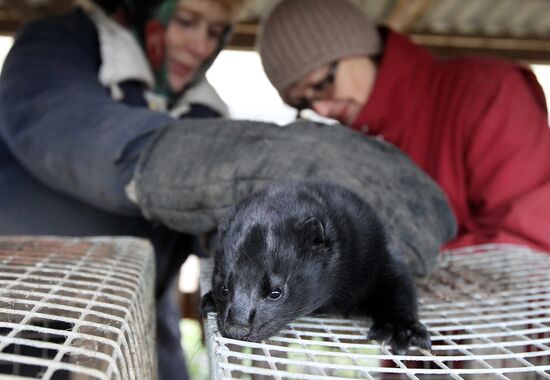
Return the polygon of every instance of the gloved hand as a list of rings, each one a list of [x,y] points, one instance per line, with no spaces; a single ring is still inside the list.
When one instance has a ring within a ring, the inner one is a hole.
[[[309,177],[332,181],[348,187],[374,207],[379,216],[396,238],[414,273],[421,276],[429,274],[441,245],[453,237],[456,230],[455,221],[444,194],[435,183],[396,148],[386,142],[360,134],[339,125],[323,125],[302,121],[282,127],[269,123],[215,119],[189,119],[159,130],[140,155],[134,177],[137,200],[146,218],[158,221],[175,230],[195,234],[211,231],[230,207],[249,194],[272,182]]]

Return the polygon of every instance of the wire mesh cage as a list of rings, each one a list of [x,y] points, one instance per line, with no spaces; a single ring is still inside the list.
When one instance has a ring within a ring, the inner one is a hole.
[[[218,379],[246,378],[295,379],[470,379],[550,379],[550,255],[515,246],[493,244],[445,252],[432,276],[420,283],[420,319],[429,329],[433,346],[431,352],[414,348],[405,355],[393,355],[387,348],[366,339],[370,321],[329,316],[304,317],[291,323],[277,335],[260,343],[245,342],[225,338],[218,334],[214,314],[209,314],[205,327],[211,367],[211,378]],[[208,291],[212,263],[203,260],[201,283],[203,291]]]
[[[102,379],[156,379],[154,311],[154,259],[150,245],[141,240],[128,238],[91,238],[87,239],[2,237],[0,241],[0,379],[69,379],[73,380]]]

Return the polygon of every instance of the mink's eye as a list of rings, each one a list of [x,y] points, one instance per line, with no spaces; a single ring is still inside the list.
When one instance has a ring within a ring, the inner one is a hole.
[[[268,296],[269,299],[271,300],[275,300],[279,299],[282,295],[282,290],[279,288],[273,288],[270,292]]]
[[[222,285],[220,288],[221,294],[224,296],[228,296],[229,294],[229,290],[226,286]]]

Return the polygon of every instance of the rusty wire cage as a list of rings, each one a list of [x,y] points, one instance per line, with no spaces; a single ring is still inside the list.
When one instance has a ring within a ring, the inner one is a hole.
[[[153,283],[154,277],[154,259],[150,245],[141,240],[128,238],[94,238],[84,239],[1,237],[0,242],[0,379],[7,379],[81,380],[104,379],[155,379],[156,373]]]
[[[366,339],[369,325],[368,321],[330,316],[302,318],[291,323],[277,335],[259,344],[223,338],[217,331],[214,313],[209,315],[205,325],[212,379],[252,378],[287,379],[486,379],[550,379],[550,255],[511,245],[485,245],[445,252],[441,257],[438,267],[431,277],[420,284],[420,317],[429,329],[432,339],[432,351],[413,349],[406,355],[394,355],[386,348]],[[203,291],[208,290],[212,263],[204,260],[201,279]]]

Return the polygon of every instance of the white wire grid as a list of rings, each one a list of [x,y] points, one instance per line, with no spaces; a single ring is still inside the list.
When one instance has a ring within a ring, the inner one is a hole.
[[[156,379],[156,369],[153,291],[154,287],[154,259],[150,245],[141,240],[129,238],[96,238],[82,239],[58,238],[0,237],[0,379],[72,379],[76,380],[99,379]]]
[[[420,318],[430,331],[433,346],[431,352],[414,349],[406,355],[394,355],[386,348],[366,339],[369,325],[368,321],[335,317],[305,317],[291,323],[277,335],[259,344],[224,338],[218,333],[214,314],[209,315],[205,325],[212,379],[254,378],[287,379],[470,379],[550,379],[550,255],[536,252],[518,246],[493,244],[445,252],[432,276],[420,284]],[[201,288],[205,291],[210,287],[211,263],[204,260],[201,277]]]

